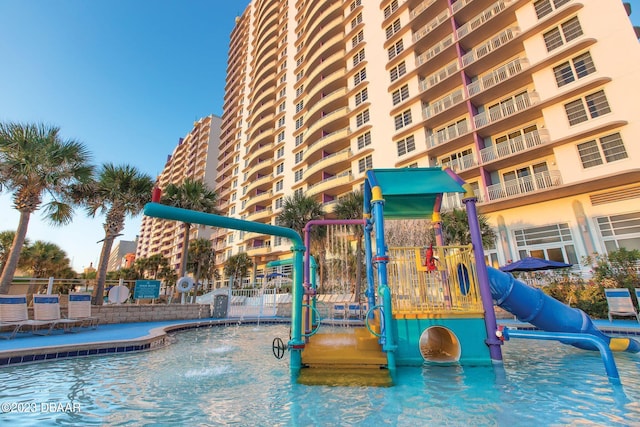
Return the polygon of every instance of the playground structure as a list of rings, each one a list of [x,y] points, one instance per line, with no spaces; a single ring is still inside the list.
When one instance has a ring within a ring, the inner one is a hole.
[[[149,203],[145,208],[145,215],[194,223],[286,237],[292,242],[292,259],[275,261],[293,265],[291,335],[286,347],[279,338],[278,355],[289,350],[291,374],[300,382],[310,384],[350,384],[391,385],[397,366],[419,366],[426,363],[473,365],[502,363],[501,344],[510,337],[555,340],[581,348],[600,351],[609,377],[615,380],[618,376],[611,350],[638,352],[640,347],[635,340],[608,337],[598,331],[582,311],[568,307],[504,273],[485,265],[474,195],[466,184],[453,171],[436,168],[408,168],[404,169],[376,169],[367,171],[364,186],[364,218],[360,220],[322,220],[310,222],[305,229],[305,240],[291,229]],[[322,333],[316,303],[316,289],[309,250],[310,227],[332,224],[360,225],[364,230],[367,313],[364,327],[353,328],[345,333]],[[385,219],[431,218],[436,244],[426,247],[388,247],[385,238]],[[442,237],[440,210],[445,193],[463,193],[472,244],[465,246],[447,246]],[[542,331],[504,331],[498,327],[493,306],[494,302],[520,319],[539,327]]]

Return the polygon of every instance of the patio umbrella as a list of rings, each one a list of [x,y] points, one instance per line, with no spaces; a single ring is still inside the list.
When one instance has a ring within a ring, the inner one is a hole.
[[[502,272],[515,272],[520,271],[524,272],[531,271],[535,271],[552,269],[567,268],[572,266],[572,264],[563,263],[549,260],[532,257],[527,257],[523,259],[506,265],[499,268]]]

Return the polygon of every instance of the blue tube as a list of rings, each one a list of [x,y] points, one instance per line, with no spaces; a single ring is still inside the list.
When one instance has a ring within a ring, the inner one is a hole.
[[[492,297],[498,306],[515,315],[520,321],[527,322],[547,332],[557,332],[592,335],[604,341],[611,350],[635,353],[640,352],[640,345],[637,341],[627,338],[613,338],[606,335],[597,329],[588,315],[581,310],[570,307],[547,295],[539,289],[533,288],[520,281],[516,280],[512,275],[493,268],[487,267]],[[591,342],[580,339],[572,340],[569,334],[562,342],[582,349],[593,350],[598,350],[597,346]]]

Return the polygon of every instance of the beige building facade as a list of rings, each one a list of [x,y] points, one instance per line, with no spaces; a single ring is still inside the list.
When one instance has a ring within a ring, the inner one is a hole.
[[[640,45],[621,0],[414,0],[352,1],[254,0],[237,20],[231,36],[216,181],[222,211],[232,217],[274,224],[285,197],[299,191],[322,202],[328,215],[341,197],[362,185],[366,169],[448,166],[473,186],[480,210],[499,234],[494,248],[485,248],[490,263],[498,265],[530,255],[576,264],[593,252],[605,253],[619,248],[640,249],[640,110],[636,105],[640,96]],[[258,273],[267,261],[289,256],[290,242],[266,235],[218,229],[213,236],[220,266],[234,253],[245,252],[255,258]],[[459,198],[448,197],[444,208],[460,206]]]
[[[221,118],[214,115],[210,115],[195,122],[192,129],[184,138],[180,138],[179,143],[168,158],[163,170],[157,178],[157,185],[161,190],[171,183],[179,184],[187,178],[191,178],[205,182],[210,189],[215,189],[215,181],[218,158],[218,152]],[[160,254],[169,260],[170,264],[176,271],[180,270],[184,229],[184,225],[178,222],[143,216],[136,251],[136,259],[149,257],[156,254]],[[193,225],[190,229],[190,239],[203,238],[210,239],[213,232],[213,227]]]

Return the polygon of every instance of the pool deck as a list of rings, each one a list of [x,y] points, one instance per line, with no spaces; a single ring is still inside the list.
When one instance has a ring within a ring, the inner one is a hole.
[[[184,320],[100,325],[96,328],[77,328],[75,333],[65,333],[61,330],[55,330],[49,335],[36,335],[30,332],[20,333],[13,339],[0,340],[0,368],[36,362],[74,357],[123,353],[152,350],[169,344],[168,332],[206,327],[246,324],[272,324],[289,323],[290,318],[274,317],[262,317],[260,318],[237,318]],[[610,335],[640,337],[640,323],[630,320],[594,320],[594,324],[603,332]],[[500,319],[499,324],[514,329],[536,329],[532,326],[515,320]],[[363,322],[351,321],[350,325],[361,325]],[[344,320],[335,324],[345,325]]]

